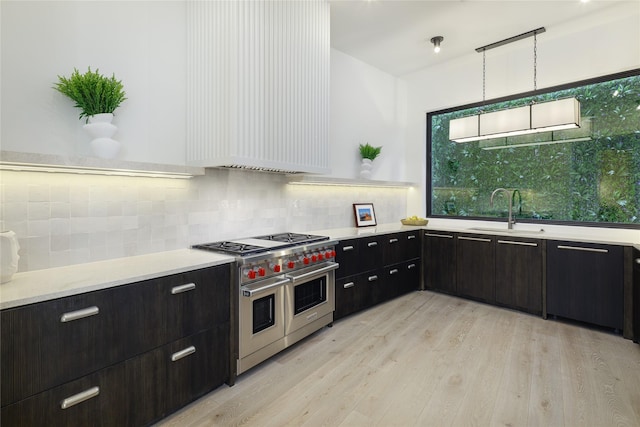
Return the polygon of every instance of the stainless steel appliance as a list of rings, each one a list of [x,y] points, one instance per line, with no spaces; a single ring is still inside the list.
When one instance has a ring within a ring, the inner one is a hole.
[[[319,329],[332,323],[335,306],[335,270],[340,266],[334,261],[336,241],[332,241],[328,237],[295,233],[281,233],[256,237],[197,245],[193,248],[216,251],[235,255],[237,264],[238,314],[238,328],[237,374],[242,373]]]

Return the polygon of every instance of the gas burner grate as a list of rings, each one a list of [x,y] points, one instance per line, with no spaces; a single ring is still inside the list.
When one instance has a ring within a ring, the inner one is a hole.
[[[280,233],[271,235],[267,235],[255,237],[255,239],[263,240],[267,240],[280,242],[295,243],[308,243],[326,240],[330,238],[327,236],[320,236],[304,234],[287,232],[285,233]]]
[[[268,251],[269,248],[236,242],[223,241],[221,242],[217,242],[205,244],[194,245],[193,248],[213,251],[217,251],[232,254],[243,255],[254,254]]]

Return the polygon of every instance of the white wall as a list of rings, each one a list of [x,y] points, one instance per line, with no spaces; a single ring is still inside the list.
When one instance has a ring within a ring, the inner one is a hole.
[[[83,73],[89,66],[106,75],[113,73],[123,82],[128,98],[116,112],[114,123],[120,128],[114,138],[124,144],[119,159],[159,163],[185,164],[186,8],[184,1],[5,1],[0,2],[2,71],[1,76],[2,99],[1,104],[0,149],[66,155],[92,155],[89,146],[90,137],[82,129],[78,111],[69,99],[51,88],[59,75],[69,76],[75,66]],[[366,142],[383,146],[382,156],[375,163],[373,179],[406,181],[404,149],[405,92],[402,81],[339,51],[331,50],[330,163],[333,176],[351,178],[358,177],[360,157],[357,150],[358,144]]]
[[[406,93],[403,81],[388,74],[340,51],[332,49],[331,54],[330,132],[330,164],[332,168],[332,176],[347,178],[358,178],[359,174],[360,155],[358,149],[359,144],[369,143],[374,146],[383,146],[381,154],[374,162],[371,179],[397,181],[406,181],[404,140]]]
[[[113,73],[123,82],[128,99],[115,112],[114,124],[120,128],[113,138],[123,143],[122,159],[160,163],[185,164],[185,48],[186,44],[185,17],[185,3],[181,1],[4,1],[0,3],[1,13],[1,118],[0,143],[3,150],[69,155],[89,155],[89,135],[84,132],[78,119],[79,112],[70,100],[52,88],[59,75],[69,76],[75,67],[83,73],[89,67],[109,76]]]
[[[589,16],[557,26],[546,27],[547,31],[538,36],[538,48],[537,85],[538,89],[628,70],[640,67],[640,4],[628,2],[607,8]],[[426,212],[425,188],[426,128],[426,112],[482,101],[482,54],[473,52],[468,55],[446,63],[405,76],[408,95],[407,142],[407,178],[423,183],[422,190],[414,197],[409,198],[407,212]],[[533,39],[528,39],[486,52],[486,100],[533,90]]]

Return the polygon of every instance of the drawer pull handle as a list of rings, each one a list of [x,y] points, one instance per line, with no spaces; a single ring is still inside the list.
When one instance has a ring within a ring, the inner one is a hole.
[[[609,252],[607,249],[591,248],[573,246],[559,245],[557,247],[558,249],[573,250],[589,252],[603,253],[607,253]]]
[[[82,392],[69,397],[65,399],[61,402],[61,409],[66,409],[99,395],[99,387],[95,386]]]
[[[412,264],[408,265],[407,269],[412,269],[416,267],[416,264]]]
[[[344,289],[347,289],[355,286],[355,283],[353,282],[347,282],[349,283],[345,283],[343,286]]]
[[[391,270],[390,270],[389,274],[391,275],[396,274],[398,273],[398,269],[393,269]]]
[[[527,242],[514,241],[498,240],[498,243],[501,244],[507,244],[524,246],[528,246],[537,247],[538,245],[537,243]]]
[[[390,244],[398,242],[398,239],[396,238],[391,238],[393,239],[389,239],[389,242]]]
[[[407,238],[408,240],[415,239],[416,237],[416,235],[408,235]]]
[[[457,237],[461,240],[475,241],[482,242],[491,242],[491,239],[483,238],[468,237],[462,236]]]
[[[454,237],[451,235],[445,235],[429,233],[425,233],[426,236],[432,237],[447,238],[451,239]]]
[[[378,245],[378,243],[376,242],[370,242],[366,245],[369,247],[374,247]]]
[[[99,314],[99,309],[97,306],[93,306],[87,308],[62,314],[60,318],[60,322],[65,323],[63,322],[68,322],[73,321],[92,316]]]
[[[378,277],[377,275],[372,275],[374,276],[369,276],[368,279],[369,282],[375,281],[379,278]]]
[[[177,294],[189,291],[196,289],[196,284],[194,283],[189,283],[182,285],[173,287],[171,290],[171,294]]]
[[[345,246],[342,248],[343,252],[354,250],[354,246]]]
[[[196,352],[196,350],[195,346],[190,346],[186,348],[173,354],[172,353],[171,360],[173,362],[175,362],[179,360]]]

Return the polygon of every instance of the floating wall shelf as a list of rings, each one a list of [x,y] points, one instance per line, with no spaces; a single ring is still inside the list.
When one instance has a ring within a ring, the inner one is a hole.
[[[205,174],[205,168],[187,166],[149,163],[75,156],[67,156],[7,151],[0,151],[0,170],[65,173],[116,176],[127,176],[186,179]]]
[[[408,188],[416,186],[418,184],[411,182],[387,181],[342,178],[328,177],[313,175],[290,175],[289,180],[289,185],[306,185],[329,186],[369,187],[396,188]]]

